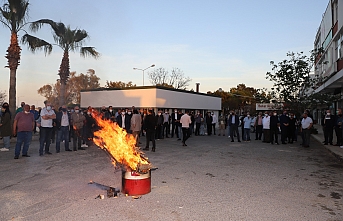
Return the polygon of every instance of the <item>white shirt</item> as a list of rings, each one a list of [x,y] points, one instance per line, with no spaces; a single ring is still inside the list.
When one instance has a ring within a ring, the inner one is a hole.
[[[302,122],[302,127],[303,129],[307,129],[310,125],[311,124],[313,123],[312,119],[309,117],[305,117],[307,118],[303,118],[301,124]]]
[[[188,114],[184,114],[184,116],[183,114],[180,120],[180,124],[181,123],[183,128],[189,128],[189,124],[191,124],[192,120],[191,122],[191,118]]]
[[[61,126],[69,126],[69,122],[68,115],[67,113],[63,112],[61,122]]]
[[[122,119],[122,128],[125,128],[125,114],[121,114],[122,116],[121,115]]]
[[[216,124],[218,121],[217,117],[214,113],[212,116],[212,124]]]
[[[42,118],[41,119],[41,127],[45,127],[52,128],[53,126],[53,119],[49,119],[45,120]],[[41,116],[47,116],[45,115],[51,116],[49,115],[53,115],[56,113],[52,110],[48,111],[45,106],[41,111],[41,115],[40,113]]]
[[[262,120],[263,129],[270,129],[270,116],[265,116]]]

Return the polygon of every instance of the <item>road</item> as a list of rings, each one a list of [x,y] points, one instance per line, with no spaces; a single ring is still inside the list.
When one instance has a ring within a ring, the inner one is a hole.
[[[146,152],[149,159],[158,169],[151,172],[152,192],[137,199],[122,194],[117,198],[106,198],[106,191],[93,184],[88,184],[91,180],[100,184],[121,188],[121,171],[114,168],[104,151],[94,146],[83,151],[54,153],[49,156],[39,157],[37,136],[32,143],[29,152],[31,157],[14,160],[14,150],[0,153],[0,220],[150,220],[268,220],[316,220],[325,221],[343,220],[342,210],[343,206],[343,164],[334,157],[318,142],[313,139],[310,148],[304,149],[298,143],[283,145],[273,145],[254,140],[250,142],[232,143],[226,136],[193,136],[187,141],[188,146],[184,147],[174,137],[157,141],[156,153]],[[105,194],[105,199],[94,199],[100,194]]]

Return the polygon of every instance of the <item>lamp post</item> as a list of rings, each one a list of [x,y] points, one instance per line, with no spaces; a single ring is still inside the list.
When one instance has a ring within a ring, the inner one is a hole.
[[[155,64],[152,64],[152,65],[144,69],[134,68],[132,69],[137,70],[141,70],[143,73],[143,87],[144,85],[144,71],[150,68],[155,66]]]

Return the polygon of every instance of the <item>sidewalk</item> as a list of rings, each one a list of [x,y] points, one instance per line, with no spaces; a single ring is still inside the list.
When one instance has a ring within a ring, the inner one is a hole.
[[[323,143],[324,139],[324,135],[322,126],[317,124],[313,126],[318,130],[318,134],[312,134],[312,137],[318,141],[328,150],[336,157],[341,161],[343,161],[343,148],[341,148],[338,146],[328,145],[324,145]],[[333,144],[337,143],[336,142],[336,136],[334,131],[333,136]]]

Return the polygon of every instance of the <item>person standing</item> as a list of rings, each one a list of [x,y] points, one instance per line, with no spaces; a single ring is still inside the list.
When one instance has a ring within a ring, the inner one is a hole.
[[[159,110],[156,116],[157,121],[157,125],[155,137],[157,140],[162,139],[162,135],[163,123],[164,119],[162,115],[162,111],[160,110]]]
[[[211,113],[212,119],[212,124],[213,134],[216,135],[216,130],[215,132],[217,122],[218,122],[217,116],[214,114],[214,112]]]
[[[278,140],[279,127],[280,125],[279,120],[277,114],[277,113],[278,112],[274,111],[272,116],[270,116],[270,133],[271,131],[270,141],[271,145],[272,143],[273,145],[275,140],[275,144],[279,145]]]
[[[172,131],[171,135],[172,139],[174,136],[174,132],[179,140],[179,138],[178,127],[180,118],[182,117],[180,116],[179,115],[177,109],[176,110],[175,108],[174,113],[171,114],[172,127]]]
[[[6,101],[5,103],[3,103],[1,110],[2,116],[1,114],[0,129],[0,133],[4,143],[4,147],[0,149],[0,151],[9,151],[10,145],[10,140],[12,131],[11,126],[11,114],[9,109],[9,105]]]
[[[251,125],[253,120],[253,118],[251,117],[249,112],[247,112],[247,114],[245,118],[243,119],[244,127],[244,139],[242,140],[249,142],[251,141],[250,136]]]
[[[45,104],[46,105],[41,111],[40,116],[41,114],[41,118],[40,137],[40,142],[39,155],[42,156],[43,156],[43,149],[45,150],[45,154],[52,154],[49,150],[50,145],[51,141],[52,132],[53,128],[53,121],[56,117],[55,112],[53,111],[50,103],[46,101]]]
[[[156,118],[153,114],[153,112],[150,108],[148,111],[148,115],[145,118],[143,125],[144,125],[144,129],[146,132],[146,147],[142,150],[149,150],[149,145],[151,139],[153,145],[152,150],[152,152],[155,152],[156,147],[155,136],[156,124],[157,126]]]
[[[310,137],[311,129],[313,125],[313,122],[311,118],[309,117],[307,112],[305,111],[303,114],[303,118],[301,122],[301,131],[303,134],[303,144],[302,142],[303,147],[309,147],[310,141]]]
[[[233,111],[228,120],[228,121],[230,128],[230,132],[231,142],[234,142],[234,137],[236,133],[238,141],[238,142],[242,142],[240,140],[239,129],[238,131],[239,123],[239,118],[235,113],[234,111]]]
[[[208,112],[205,118],[207,129],[207,134],[209,137],[212,133],[212,123],[213,119],[210,112]]]
[[[136,141],[135,147],[139,147],[139,136],[141,129],[142,125],[141,124],[141,116],[138,112],[138,110],[134,109],[133,111],[133,115],[131,119],[131,126],[132,134],[134,137]]]
[[[164,114],[163,115],[163,123],[162,138],[164,138],[164,134],[165,134],[165,137],[168,138],[169,138],[170,128],[170,116],[168,110],[166,109]]]
[[[192,123],[190,125],[190,136],[192,136],[194,132],[195,118],[194,113],[195,112],[191,111],[189,116],[190,116]]]
[[[185,114],[183,114],[180,120],[180,123],[182,126],[183,137],[182,142],[183,146],[187,146],[185,142],[186,142],[186,141],[190,136],[190,131],[189,127],[192,122],[191,119],[192,118],[188,115],[189,113],[188,109],[187,111],[186,109]]]
[[[69,149],[69,132],[70,128],[71,120],[69,113],[68,114],[66,105],[63,105],[60,111],[56,114],[56,118],[55,120],[57,133],[56,144],[56,153],[59,153],[60,151],[60,144],[63,139],[64,141],[65,147],[65,151],[71,151],[71,149]]]
[[[80,111],[80,110],[79,106],[75,106],[74,109],[74,114],[73,112],[71,116],[71,120],[73,131],[73,149],[74,151],[81,150],[85,150],[85,148],[83,147],[81,147],[82,137],[83,139],[83,134],[82,134],[85,118],[85,117]]]
[[[92,115],[92,107],[88,107],[87,111],[86,109],[85,117],[86,121],[85,120],[84,130],[85,134],[84,135],[85,141],[85,145],[82,147],[87,147],[93,144],[93,134],[96,124],[96,122]]]
[[[288,143],[292,143],[291,144],[297,139],[293,139],[295,138],[293,137],[298,135],[294,135],[296,134],[296,126],[297,122],[295,117],[294,114],[295,113],[290,113],[289,123],[288,130]]]
[[[20,112],[24,111],[25,102],[21,102],[21,106],[20,107],[16,109],[15,115]]]
[[[178,110],[178,117],[179,119],[177,123],[178,127],[178,133],[179,137],[178,140],[182,140],[183,133],[182,132],[182,126],[180,120],[183,115],[182,111],[180,110]]]
[[[30,145],[32,138],[32,134],[35,124],[34,116],[30,111],[30,106],[26,104],[25,106],[24,104],[24,111],[20,112],[19,111],[15,117],[13,125],[13,136],[17,135],[17,140],[15,148],[15,154],[14,159],[18,159],[20,154],[22,145],[23,145],[22,156],[23,157],[31,157],[28,154],[29,145]]]
[[[263,112],[259,112],[259,113],[256,118],[255,123],[255,140],[261,140],[263,129],[262,118],[263,120],[262,113]]]
[[[268,143],[270,142],[270,117],[268,113],[269,112],[265,112],[265,115],[262,120],[263,130],[263,142]]]
[[[33,130],[34,134],[37,132],[36,130],[37,124],[36,120],[37,121],[38,120],[40,116],[38,111],[36,110],[35,105],[31,105],[31,107],[30,112],[34,115],[35,123],[34,132]]]
[[[131,124],[131,116],[128,116],[130,115],[126,113],[124,109],[123,108],[119,117],[119,114],[116,120],[116,121],[119,126],[120,127],[124,129],[128,133],[129,133]]]
[[[226,119],[224,115],[222,114],[221,114],[218,119],[219,127],[219,131],[218,136],[225,136],[225,125]]]
[[[342,109],[339,108],[338,111],[337,116],[335,120],[335,132],[337,140],[337,144],[336,142],[335,146],[341,146],[343,145],[342,138],[342,130],[343,118]]]
[[[326,111],[326,115],[324,117],[323,127],[324,131],[325,138],[324,145],[328,145],[329,142],[331,146],[332,144],[333,146],[333,129],[335,124],[334,120],[334,116],[331,115],[331,111],[329,109],[327,110]]]
[[[282,144],[286,144],[287,142],[288,133],[289,127],[289,118],[287,114],[287,111],[283,111],[283,113],[280,117],[280,121],[281,135],[281,140]]]
[[[195,116],[195,120],[194,118],[196,126],[195,132],[195,136],[196,136],[200,135],[200,131],[201,121],[202,117],[199,111],[198,110],[196,115]]]

